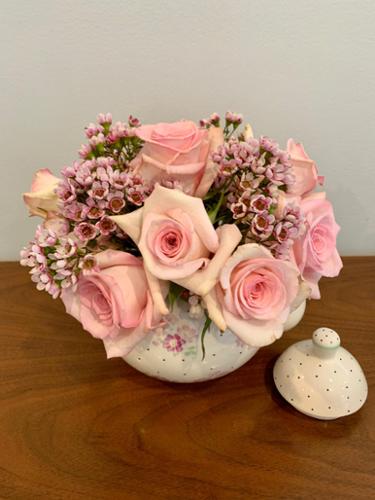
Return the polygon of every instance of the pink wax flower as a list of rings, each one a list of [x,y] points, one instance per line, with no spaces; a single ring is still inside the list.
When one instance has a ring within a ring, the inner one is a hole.
[[[140,341],[146,336],[148,331],[159,324],[161,318],[154,311],[153,303],[148,288],[146,277],[141,260],[125,252],[107,250],[95,255],[95,265],[92,270],[85,270],[79,279],[76,293],[71,289],[63,290],[61,297],[65,305],[67,312],[81,322],[84,329],[88,331],[94,337],[102,339],[109,358],[116,356],[124,356]]]
[[[97,230],[96,227],[91,224],[85,222],[81,222],[81,223],[74,227],[74,234],[83,242],[85,242],[96,238],[97,234]]]
[[[134,162],[135,172],[149,182],[160,182],[165,179],[180,181],[186,193],[194,195],[199,190],[201,197],[203,189],[207,192],[214,179],[210,180],[211,184],[207,185],[207,180],[204,175],[209,158],[209,154],[217,145],[218,140],[222,142],[220,131],[216,133],[214,126],[211,132],[199,128],[192,121],[182,121],[174,123],[161,123],[154,125],[145,125],[135,129],[137,136],[145,142],[141,152]],[[204,177],[204,186],[199,186]]]
[[[252,219],[250,228],[252,233],[253,234],[258,237],[262,240],[266,240],[272,233],[274,228],[275,219],[274,215],[266,213],[258,213]]]
[[[107,198],[108,202],[108,207],[111,211],[112,212],[116,214],[120,212],[125,206],[124,194],[120,191],[110,193]]]
[[[115,170],[110,177],[110,182],[114,188],[118,190],[122,190],[127,186],[128,180],[128,174],[124,172],[120,172],[119,170]]]
[[[94,165],[94,161],[84,161],[83,164],[82,162],[76,172],[75,178],[75,182],[79,184],[83,187],[85,188],[90,187],[94,180],[94,177],[92,171]]]
[[[96,223],[96,227],[100,233],[101,235],[106,236],[110,235],[111,233],[115,232],[117,227],[114,221],[113,221],[108,217],[103,217],[101,220]]]
[[[73,184],[70,180],[64,180],[59,183],[56,189],[56,193],[58,197],[64,204],[66,203],[70,203],[76,200],[76,192],[75,188]]]
[[[99,133],[103,132],[103,127],[99,125],[99,126],[93,123],[90,123],[85,129],[85,133],[87,138],[89,138],[89,139],[95,135],[99,134]]]
[[[237,125],[241,124],[243,120],[243,116],[240,114],[234,113],[230,111],[227,111],[225,115],[225,119],[228,124],[237,124]]]
[[[217,113],[215,112],[211,114],[208,120],[210,124],[216,127],[218,127],[220,122],[220,115]]]
[[[251,197],[250,202],[250,208],[252,211],[260,214],[269,210],[271,206],[273,201],[271,197],[266,197],[265,195],[261,194],[256,194]]]
[[[131,115],[129,115],[128,120],[128,122],[129,126],[134,127],[139,127],[141,124],[140,120],[138,118],[134,117]]]
[[[45,229],[46,229],[52,232],[58,236],[58,237],[65,236],[69,233],[70,228],[69,226],[69,222],[63,217],[59,216],[55,216],[51,217],[50,215],[45,221],[43,225]]]
[[[308,283],[312,290],[311,298],[320,299],[320,294],[318,282],[322,276],[331,277],[338,276],[343,264],[336,247],[336,238],[340,228],[335,220],[332,205],[326,198],[325,192],[311,194],[303,198],[301,204],[301,209],[305,217],[306,232],[301,238],[296,241],[293,248],[294,252],[294,256],[303,278]]]
[[[105,213],[104,209],[101,208],[97,206],[93,205],[92,207],[91,205],[87,213],[87,218],[92,219],[99,219],[103,217]]]
[[[287,145],[287,151],[290,156],[292,168],[292,172],[296,181],[288,188],[288,193],[295,195],[303,196],[311,191],[319,184],[323,184],[324,178],[318,175],[317,167],[314,161],[310,159],[301,143],[296,143],[293,139],[289,139]]]
[[[32,182],[31,191],[23,194],[23,199],[29,210],[30,215],[37,215],[45,218],[50,214],[58,211],[58,198],[56,193],[56,189],[61,181],[51,173],[49,169],[40,169],[35,174]]]
[[[200,118],[199,123],[200,128],[209,128],[210,124],[210,121],[207,119],[201,119]]]
[[[91,146],[87,144],[82,144],[80,148],[78,153],[81,158],[85,159],[89,157],[92,151]]]
[[[107,182],[103,182],[95,181],[92,185],[91,189],[88,191],[88,195],[94,199],[97,200],[102,200],[107,197],[107,196],[109,192],[109,185]]]
[[[100,113],[97,118],[97,122],[101,125],[110,124],[112,123],[112,117],[111,113]]]
[[[80,257],[86,253],[85,248],[79,248],[76,242],[72,239],[71,234],[66,235],[58,234],[54,231],[46,227],[46,223],[39,225],[36,231],[34,240],[29,243],[21,252],[21,265],[27,266],[31,268],[30,272],[32,281],[35,282],[38,290],[45,290],[54,298],[59,297],[62,288],[74,287],[77,281],[77,275],[80,261]]]
[[[206,297],[206,303],[210,317],[220,328],[227,327],[233,331],[243,342],[254,347],[261,347],[269,344],[280,338],[283,332],[283,325],[287,319],[291,309],[292,304],[296,299],[299,288],[298,278],[299,274],[297,267],[291,263],[275,259],[267,249],[257,244],[246,244],[239,247],[228,260],[220,274],[219,286]]]
[[[93,136],[89,139],[89,143],[92,148],[94,148],[101,144],[105,143],[106,139],[103,133],[99,133],[99,134]]]
[[[82,203],[78,202],[72,202],[63,207],[62,211],[64,216],[65,217],[70,220],[77,222],[85,220],[87,216],[87,214],[90,209],[90,207]]]

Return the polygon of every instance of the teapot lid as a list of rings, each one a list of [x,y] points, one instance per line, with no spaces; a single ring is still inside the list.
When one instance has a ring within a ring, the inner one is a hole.
[[[313,334],[311,340],[306,340],[295,343],[284,351],[275,363],[273,374],[276,387],[284,398],[299,411],[309,416],[320,419],[333,419],[354,413],[362,407],[367,397],[368,389],[365,376],[358,362],[347,350],[340,346],[340,337],[334,330],[325,327],[317,329]]]

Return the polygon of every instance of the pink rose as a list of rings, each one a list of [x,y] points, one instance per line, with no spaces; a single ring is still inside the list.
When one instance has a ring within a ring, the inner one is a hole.
[[[125,356],[140,341],[146,336],[148,330],[158,324],[160,318],[154,313],[153,303],[148,289],[146,277],[141,260],[127,253],[113,250],[106,250],[95,255],[95,264],[92,271],[84,271],[79,279],[76,292],[69,288],[63,290],[61,297],[66,307],[66,311],[82,323],[83,328],[95,337],[103,340],[108,357]]]
[[[311,297],[316,299],[320,298],[318,282],[322,276],[330,277],[334,277],[338,275],[343,265],[336,247],[336,238],[340,229],[335,220],[332,205],[326,198],[325,193],[314,193],[302,199],[301,204],[301,208],[306,220],[306,231],[304,235],[296,241],[293,248],[295,260],[300,270],[303,277],[310,286],[312,290]]]
[[[241,239],[241,233],[235,225],[225,225],[216,232],[209,218],[201,199],[187,195],[179,190],[170,189],[157,185],[151,195],[147,198],[143,207],[132,213],[111,217],[125,233],[131,237],[137,245],[143,256],[144,264],[155,303],[159,305],[160,311],[164,314],[168,312],[164,303],[160,299],[158,280],[171,280],[200,295],[206,294],[216,283],[220,269]]]
[[[175,182],[183,188],[184,192],[202,197],[206,194],[214,179],[213,173],[217,169],[208,155],[223,142],[223,133],[221,129],[212,126],[209,131],[205,129],[199,129],[193,121],[182,121],[173,123],[161,123],[154,125],[145,125],[135,129],[137,136],[145,142],[141,152],[134,162],[135,172],[149,182]]]
[[[227,327],[240,337],[243,342],[254,347],[261,347],[269,344],[280,338],[283,332],[283,326],[287,319],[292,308],[296,305],[296,301],[299,290],[299,272],[296,266],[289,262],[275,259],[267,249],[257,244],[246,244],[239,247],[227,261],[220,274],[219,285],[205,299],[210,317],[221,329]]]
[[[292,167],[292,172],[295,177],[295,183],[289,187],[288,192],[291,194],[301,196],[308,193],[314,189],[318,183],[322,185],[324,181],[324,177],[319,176],[315,162],[311,160],[305,151],[303,145],[300,143],[296,143],[293,139],[289,139],[287,145],[287,151],[290,155]]]
[[[58,198],[55,192],[60,180],[51,173],[49,169],[40,169],[35,173],[31,188],[31,192],[24,193],[23,198],[26,205],[28,206],[30,215],[37,215],[45,218],[50,214],[58,211]]]

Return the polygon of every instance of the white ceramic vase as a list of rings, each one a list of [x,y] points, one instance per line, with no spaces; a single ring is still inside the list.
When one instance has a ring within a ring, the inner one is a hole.
[[[222,332],[212,323],[206,334],[204,340],[205,355],[203,360],[203,352],[201,342],[201,334],[206,318],[193,319],[189,316],[186,304],[182,301],[177,301],[174,306],[173,311],[169,316],[165,326],[156,330],[150,334],[123,359],[130,365],[146,375],[170,382],[186,383],[207,381],[226,375],[239,368],[254,356],[258,349],[245,344],[229,330]],[[305,302],[290,315],[285,325],[284,331],[291,329],[302,319],[305,309]]]

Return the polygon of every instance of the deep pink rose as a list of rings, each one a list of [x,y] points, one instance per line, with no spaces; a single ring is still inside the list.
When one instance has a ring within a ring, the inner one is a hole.
[[[204,129],[199,129],[193,121],[180,121],[173,123],[159,123],[155,125],[145,125],[135,129],[137,136],[145,142],[141,152],[134,162],[135,171],[147,181],[163,183],[168,182],[175,182],[183,188],[184,192],[191,195],[204,196],[213,182],[213,164],[209,157],[209,153],[218,147],[223,141],[223,134],[221,129],[213,127],[208,131]],[[209,171],[204,176],[206,169]]]
[[[293,248],[295,260],[299,268],[303,278],[310,286],[312,290],[311,297],[316,299],[320,298],[318,282],[322,276],[330,277],[334,277],[338,275],[343,265],[336,247],[336,238],[340,228],[335,220],[332,205],[326,198],[325,192],[315,193],[303,198],[301,202],[301,208],[306,220],[306,232],[300,239],[296,241]]]
[[[224,225],[216,231],[211,222],[201,199],[186,194],[179,190],[167,188],[157,185],[152,193],[145,201],[144,206],[136,211],[123,215],[110,217],[128,235],[134,240],[143,256],[145,268],[154,300],[163,314],[168,312],[164,303],[160,299],[158,280],[171,280],[199,295],[205,295],[216,284],[220,270],[241,239],[241,233],[235,225]]]
[[[240,337],[243,342],[254,347],[261,347],[272,343],[282,335],[283,327],[296,300],[299,292],[299,272],[296,266],[289,262],[275,259],[265,247],[257,244],[246,244],[239,247],[227,261],[221,272],[218,286],[205,300],[211,319],[222,329],[227,327]]]
[[[127,253],[113,250],[106,250],[95,255],[95,265],[91,271],[84,271],[78,281],[77,289],[75,292],[70,288],[63,290],[61,297],[66,307],[66,311],[80,321],[84,329],[95,337],[103,340],[108,357],[124,356],[146,335],[148,330],[157,324],[160,318],[154,313],[153,303],[148,288],[147,281],[141,260]]]
[[[288,188],[288,193],[295,195],[303,196],[311,191],[319,184],[323,184],[324,178],[318,175],[317,167],[314,161],[310,159],[301,143],[296,143],[293,139],[289,139],[287,145],[287,151],[290,155],[292,167],[292,172],[295,178],[295,183]]]
[[[45,218],[58,211],[58,198],[55,192],[60,180],[51,173],[49,169],[40,169],[35,174],[32,182],[31,191],[23,194],[23,199],[29,210],[30,215],[37,215]]]

